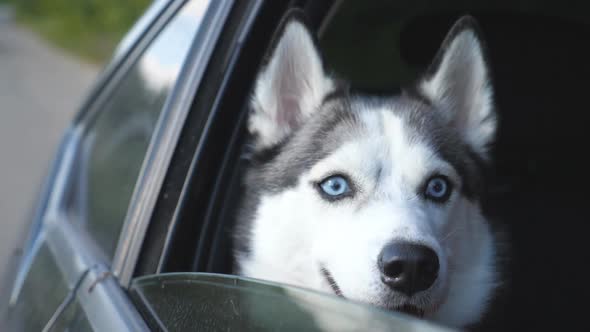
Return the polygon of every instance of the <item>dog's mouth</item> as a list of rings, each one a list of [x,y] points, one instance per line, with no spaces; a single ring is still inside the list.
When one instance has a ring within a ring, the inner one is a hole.
[[[329,271],[325,266],[321,265],[320,267],[320,271],[335,294],[336,295],[342,298],[346,298],[343,295],[341,290],[332,275]]]
[[[399,312],[413,316],[419,318],[424,318],[425,310],[418,307],[410,304],[406,304],[398,307],[389,308],[385,308],[385,309]],[[342,293],[341,289],[333,277],[330,271],[324,266],[320,264],[320,270],[323,276],[327,282],[330,286],[335,295],[342,298],[346,298]]]

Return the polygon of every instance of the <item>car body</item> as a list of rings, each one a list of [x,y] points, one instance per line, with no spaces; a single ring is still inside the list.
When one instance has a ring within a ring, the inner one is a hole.
[[[357,8],[341,1],[308,1],[156,0],[121,43],[64,136],[36,209],[21,261],[10,282],[6,323],[13,330],[147,330],[243,328],[247,329],[287,327],[340,330],[344,321],[346,328],[385,330],[392,329],[441,330],[445,329],[401,315],[294,288],[219,274],[231,272],[231,250],[228,240],[239,191],[241,144],[245,136],[244,123],[250,87],[283,14],[295,6],[307,12],[311,26],[319,32],[328,57],[335,59],[336,67],[346,68],[364,90],[381,91],[413,76],[413,67],[403,63],[415,58],[417,68],[430,58],[440,40],[424,34],[445,29],[457,17],[444,11],[482,10],[484,32],[496,28],[492,1],[474,5],[431,5],[433,14],[416,4],[415,11],[427,13],[406,25],[399,14],[384,11],[396,7],[396,2],[370,4],[355,13],[366,19],[374,14],[399,34],[379,35],[369,24],[363,32],[345,26]],[[512,199],[532,171],[512,172],[515,151],[527,151],[526,160],[540,161],[533,155],[536,145],[517,135],[500,134],[501,161],[496,184],[490,192],[490,214],[512,211],[511,220],[533,218],[513,205],[525,202]],[[526,260],[535,253],[525,249],[515,275],[521,293],[501,302],[488,320],[489,328],[562,326],[561,313],[551,321],[556,325],[534,324],[541,307],[527,302],[535,288],[553,279],[542,278],[528,288],[529,277],[523,271],[528,267],[543,268]],[[328,318],[289,318],[302,299],[314,308],[324,308]],[[256,321],[247,326],[240,317],[249,304],[277,319]],[[367,72],[351,65],[367,52],[377,64],[391,55],[391,67],[372,66]],[[510,73],[500,73],[499,105],[508,109],[512,102],[502,85]],[[393,45],[401,45],[403,59],[386,47],[380,54],[377,47],[391,36]],[[530,306],[518,315],[512,313],[507,304]],[[562,202],[555,209],[575,215],[577,210]],[[524,122],[516,115],[504,114],[504,121]],[[582,256],[568,260],[553,259],[561,268]],[[529,3],[531,13],[538,7],[549,13],[551,8]],[[234,301],[241,302],[243,308],[232,314]],[[492,57],[510,61],[492,50]],[[420,29],[420,24],[429,21],[429,29]],[[541,235],[536,245],[551,237]],[[508,242],[524,241],[516,235]],[[515,234],[527,232],[524,225]],[[337,15],[339,24],[329,22]],[[365,35],[378,36],[367,41]],[[500,186],[510,182],[509,189]]]

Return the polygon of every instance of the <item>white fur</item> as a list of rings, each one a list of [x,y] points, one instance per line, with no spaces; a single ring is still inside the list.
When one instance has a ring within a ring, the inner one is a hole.
[[[440,260],[439,279],[427,293],[408,299],[408,303],[424,304],[433,311],[425,317],[448,324],[461,325],[478,320],[493,286],[490,267],[493,255],[491,235],[477,207],[455,192],[447,205],[436,205],[417,198],[416,189],[427,175],[434,171],[440,172],[457,181],[452,167],[442,160],[427,146],[410,140],[404,131],[403,121],[388,110],[365,113],[362,119],[365,126],[360,135],[349,141],[302,176],[297,186],[275,195],[263,196],[258,207],[252,231],[253,246],[250,258],[242,262],[242,271],[245,275],[332,292],[320,271],[320,263],[328,268],[347,298],[380,305],[381,295],[390,291],[380,282],[376,259],[381,249],[391,240],[404,240],[428,245],[436,251]],[[346,171],[359,188],[359,194],[349,201],[334,203],[324,201],[311,183],[326,176],[332,171]],[[381,178],[375,178],[375,165],[382,166]]]

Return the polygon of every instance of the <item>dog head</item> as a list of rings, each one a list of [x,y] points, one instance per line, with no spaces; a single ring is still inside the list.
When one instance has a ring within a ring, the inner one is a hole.
[[[482,313],[495,283],[494,264],[495,251],[492,233],[480,211],[479,198],[482,181],[482,166],[488,161],[488,146],[493,140],[497,124],[493,103],[493,93],[480,37],[473,19],[466,17],[457,22],[448,35],[432,65],[417,83],[398,96],[380,97],[348,93],[339,82],[327,74],[312,35],[300,19],[292,18],[285,24],[266,64],[259,74],[253,92],[248,128],[254,138],[252,163],[246,177],[246,198],[236,233],[238,271],[244,275],[308,287],[447,324],[459,326],[476,321]]]

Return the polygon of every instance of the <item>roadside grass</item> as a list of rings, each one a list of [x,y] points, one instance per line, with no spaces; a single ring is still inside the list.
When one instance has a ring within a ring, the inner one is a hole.
[[[54,44],[93,63],[104,63],[110,56],[118,43],[151,2],[150,0],[128,0],[124,1],[116,0],[0,0],[0,3],[4,2],[11,3],[15,7],[17,20],[29,27]]]

